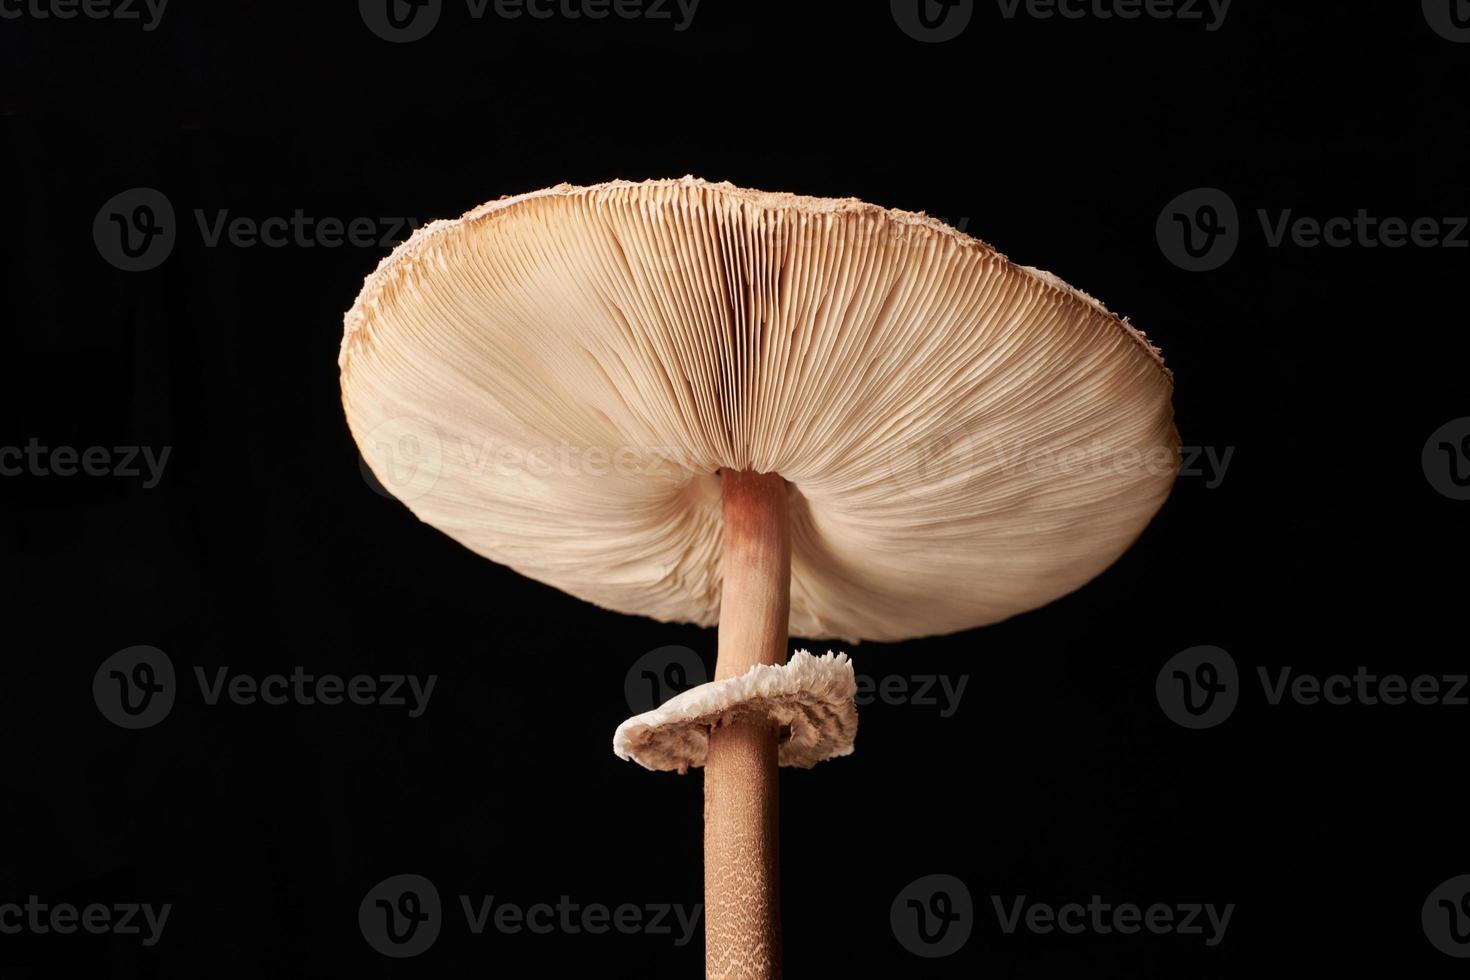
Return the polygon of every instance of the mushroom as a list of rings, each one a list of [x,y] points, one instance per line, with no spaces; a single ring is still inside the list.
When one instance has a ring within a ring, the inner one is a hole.
[[[929,217],[859,202],[753,191],[689,178],[556,187],[499,200],[420,229],[369,276],[347,317],[339,361],[345,416],[370,469],[417,516],[482,555],[609,610],[719,627],[715,679],[619,726],[614,751],[651,769],[704,768],[706,965],[708,977],[779,977],[777,769],[849,754],[856,728],[852,664],[842,655],[786,657],[788,637],[888,641],[948,633],[1002,620],[1080,588],[1128,549],[1167,496],[1179,463],[1170,374],[1143,335],[1088,296]]]

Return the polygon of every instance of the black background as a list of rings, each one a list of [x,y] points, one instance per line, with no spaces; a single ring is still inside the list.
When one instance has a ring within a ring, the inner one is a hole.
[[[1388,968],[1426,978],[1464,971],[1428,943],[1418,917],[1431,888],[1470,869],[1463,817],[1465,707],[1267,706],[1255,670],[1464,672],[1464,577],[1448,570],[1470,531],[1467,506],[1432,489],[1419,459],[1429,433],[1466,410],[1463,248],[1269,248],[1255,213],[1444,217],[1468,214],[1464,98],[1470,50],[1430,31],[1419,4],[1234,3],[1220,30],[1178,20],[1006,19],[984,1],[958,40],[925,45],[902,32],[885,4],[703,2],[687,31],[666,20],[472,19],[452,0],[432,35],[407,45],[375,38],[351,4],[173,3],[154,32],[123,21],[0,19],[0,166],[4,166],[3,445],[173,447],[162,481],[21,475],[0,479],[3,590],[10,629],[0,686],[4,778],[0,901],[174,903],[161,943],[144,949],[136,937],[0,935],[0,976],[43,977],[82,967],[114,976],[699,976],[703,946],[650,935],[468,935],[454,896],[609,905],[700,901],[701,782],[623,764],[609,750],[629,665],[653,647],[685,643],[713,664],[714,632],[607,613],[478,558],[369,488],[342,416],[336,375],[342,313],[387,248],[206,247],[193,215],[445,218],[497,197],[557,183],[685,175],[929,211],[1099,296],[1150,334],[1173,368],[1182,441],[1235,453],[1220,485],[1187,475],[1134,549],[1079,593],[1001,625],[937,639],[851,648],[860,674],[969,677],[958,711],[880,702],[864,707],[856,755],[782,776],[784,925],[789,976],[1237,976],[1264,969]],[[438,689],[421,719],[388,707],[203,705],[191,672],[225,665],[238,672],[437,673]],[[1176,935],[1004,935],[989,896],[1062,903],[1096,895],[1111,901],[1236,903],[1223,943]],[[430,877],[451,909],[443,936],[422,957],[390,961],[357,931],[357,904],[376,881],[405,871]],[[170,716],[154,728],[126,732],[103,719],[89,691],[102,659],[135,643],[163,648],[187,682]],[[1153,682],[1166,658],[1200,643],[1229,649],[1245,678],[1239,709],[1219,728],[1187,732],[1160,711]],[[1161,254],[1154,221],[1173,196],[1202,185],[1226,189],[1242,213],[1240,250],[1215,272],[1182,272]],[[915,958],[889,929],[889,904],[909,881],[934,872],[959,876],[974,897],[975,933],[952,957]],[[138,185],[163,191],[179,214],[177,246],[155,270],[123,273],[102,260],[90,229],[104,201]]]

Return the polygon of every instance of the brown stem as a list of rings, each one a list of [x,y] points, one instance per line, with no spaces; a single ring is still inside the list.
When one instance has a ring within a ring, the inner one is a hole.
[[[781,977],[777,733],[772,721],[741,719],[712,731],[705,767],[704,881],[706,929],[706,975],[709,980],[777,980]],[[724,471],[723,479],[724,556],[716,680],[739,676],[755,664],[783,664],[786,659],[790,579],[790,535],[786,485],[780,475]]]

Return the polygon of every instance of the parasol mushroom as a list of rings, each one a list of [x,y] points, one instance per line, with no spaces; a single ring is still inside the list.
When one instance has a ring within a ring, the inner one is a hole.
[[[1097,576],[1131,544],[1167,497],[1179,461],[1169,373],[1148,340],[1093,299],[929,217],[852,201],[768,193],[686,179],[557,187],[503,199],[420,229],[372,272],[347,317],[339,362],[345,415],[369,467],[420,518],[482,555],[609,610],[719,627],[716,678],[620,725],[614,751],[653,770],[704,768],[706,965],[708,977],[768,978],[780,976],[776,770],[849,754],[856,728],[852,665],[843,654],[786,656],[788,635],[853,642],[943,634],[995,622],[1058,598]]]

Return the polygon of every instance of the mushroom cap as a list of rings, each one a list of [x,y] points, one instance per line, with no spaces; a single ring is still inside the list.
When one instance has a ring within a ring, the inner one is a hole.
[[[667,621],[716,624],[721,598],[721,469],[780,473],[788,483],[792,525],[790,633],[802,637],[889,640],[947,633],[998,621],[1071,592],[1104,570],[1132,543],[1166,498],[1179,465],[1170,374],[1144,336],[1090,297],[926,216],[859,202],[760,192],[688,178],[553,188],[506,198],[421,228],[379,265],[347,314],[339,362],[348,424],[372,473],[419,517],[479,554],[599,606]]]

